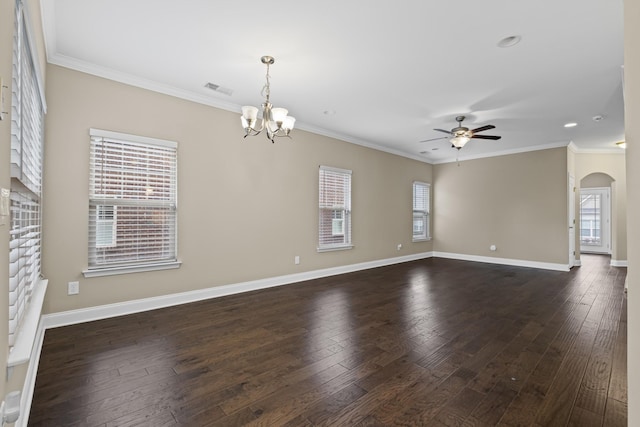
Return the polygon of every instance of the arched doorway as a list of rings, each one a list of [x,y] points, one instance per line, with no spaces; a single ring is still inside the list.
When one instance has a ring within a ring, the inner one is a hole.
[[[588,175],[581,179],[577,213],[580,253],[611,254],[615,236],[612,232],[612,187],[616,181],[608,174],[596,172]]]

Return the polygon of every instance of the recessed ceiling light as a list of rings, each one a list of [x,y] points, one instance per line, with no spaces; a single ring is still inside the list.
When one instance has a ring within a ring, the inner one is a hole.
[[[434,148],[432,148],[432,151],[436,151],[440,149],[437,147]]]
[[[332,116],[330,115],[335,115],[336,113],[336,111],[334,110],[326,110],[322,113],[325,115]]]
[[[498,47],[505,48],[511,47],[517,44],[521,41],[521,36],[517,35],[514,35],[503,38],[497,44]]]
[[[593,117],[592,116],[592,120],[596,122],[602,121],[605,118],[601,115],[597,115]]]
[[[621,142],[616,142],[616,146],[621,147],[619,148],[625,149],[627,145],[626,142],[627,141],[619,141]]]
[[[569,122],[564,125],[565,128],[569,128],[577,126],[577,123],[575,122]]]

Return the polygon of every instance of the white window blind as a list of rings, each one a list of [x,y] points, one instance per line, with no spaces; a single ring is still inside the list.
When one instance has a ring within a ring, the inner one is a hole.
[[[319,243],[318,250],[327,250],[351,248],[351,171],[324,166],[320,166],[319,175]]]
[[[89,239],[88,258],[89,270],[171,262],[177,259],[177,143],[149,138],[91,129],[90,170]]]
[[[12,93],[11,112],[11,154],[10,158],[11,180],[10,207],[11,224],[9,247],[9,345],[11,348],[16,341],[32,292],[41,280],[41,190],[44,132],[44,103],[29,42],[25,18],[21,2],[17,1],[13,45]]]
[[[413,182],[413,189],[412,207],[413,211],[413,241],[427,240],[430,236],[429,225],[429,193],[430,185],[422,182]]]

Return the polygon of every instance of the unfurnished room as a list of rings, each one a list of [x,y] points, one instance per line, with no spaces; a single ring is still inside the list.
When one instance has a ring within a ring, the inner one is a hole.
[[[1,425],[31,426],[640,426],[640,166],[640,29],[640,4],[632,0],[439,2],[431,0],[230,2],[206,0],[1,0],[0,5],[0,232],[0,274],[6,287],[1,302],[5,380],[0,382]]]

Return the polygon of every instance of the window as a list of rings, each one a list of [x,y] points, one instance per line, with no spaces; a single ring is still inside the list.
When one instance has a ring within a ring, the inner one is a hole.
[[[113,205],[97,205],[96,208],[97,212],[96,225],[96,248],[110,248],[116,246],[116,207]]]
[[[9,347],[15,344],[32,292],[39,286],[41,279],[41,228],[42,166],[44,135],[43,129],[45,109],[44,96],[40,86],[33,56],[30,48],[24,13],[21,2],[16,2],[16,13],[13,49],[12,95],[11,108],[11,147],[10,164],[11,172],[9,264]]]
[[[91,129],[90,168],[88,269],[84,276],[89,276],[161,268],[174,268],[178,266],[177,257],[177,143],[101,130]]]
[[[590,192],[587,190],[583,190],[580,195],[580,219],[581,223],[580,232],[580,245],[592,245],[596,246],[601,245],[602,199],[602,195],[596,192]]]
[[[413,201],[412,205],[413,213],[413,234],[412,241],[421,241],[430,239],[429,220],[429,196],[430,184],[419,182],[413,182]]]
[[[319,243],[318,250],[322,251],[342,249],[348,249],[352,248],[351,239],[351,171],[328,167],[320,165],[319,176]]]

